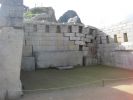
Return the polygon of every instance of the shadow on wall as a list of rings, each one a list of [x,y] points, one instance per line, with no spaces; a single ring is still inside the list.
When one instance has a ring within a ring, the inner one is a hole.
[[[98,58],[100,63],[105,65],[114,66],[127,69],[133,69],[133,45],[132,41],[129,41],[128,39],[130,35],[130,32],[129,34],[127,33],[121,33],[117,34],[107,33],[108,32],[103,30],[102,32],[100,29],[97,37],[98,48],[97,52],[98,50]]]

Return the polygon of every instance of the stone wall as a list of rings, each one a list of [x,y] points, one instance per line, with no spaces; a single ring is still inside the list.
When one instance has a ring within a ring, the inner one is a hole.
[[[1,0],[0,16],[0,26],[3,26],[7,27],[5,26],[12,27],[22,27],[23,21],[23,9],[24,11],[23,4],[23,0]]]
[[[38,52],[36,55],[37,66],[38,68],[42,68],[46,67],[44,68],[53,67],[64,67],[78,65],[82,65],[82,61],[83,55],[81,51],[53,51],[49,52],[51,51],[47,52],[46,51],[44,52]]]
[[[40,68],[39,66],[41,65],[41,68],[47,68],[48,67],[52,65],[55,65],[54,63],[59,61],[58,60],[58,59],[62,59],[66,64],[62,64],[62,66],[68,64],[69,65],[78,65],[78,64],[82,65],[83,63],[83,56],[84,58],[89,60],[86,60],[85,65],[92,64],[96,64],[97,62],[97,58],[91,55],[91,50],[95,49],[96,43],[95,36],[97,31],[96,31],[97,29],[93,27],[86,27],[82,24],[66,24],[56,23],[44,22],[46,23],[40,22],[28,22],[24,24],[24,32],[25,36],[23,52],[23,56],[24,60],[25,58],[30,60],[32,56],[33,58],[34,56],[34,62],[37,68]],[[55,57],[59,58],[53,62],[50,60],[52,59],[47,56],[47,54],[49,54],[52,53]],[[71,55],[79,55],[77,59],[76,58],[76,56],[72,58],[73,60],[73,63],[74,64],[70,63],[69,64],[68,57],[71,58]],[[89,34],[89,30],[90,28],[94,29],[93,33],[91,34]],[[46,58],[48,61],[48,57],[51,62],[51,63],[47,64],[47,61],[45,64]],[[69,55],[66,59],[65,55],[67,54]],[[61,64],[61,63],[57,65],[55,66],[61,66]],[[77,60],[78,59],[80,59],[80,63]],[[31,66],[31,63],[29,63],[29,66]],[[28,66],[25,68],[29,68]],[[62,54],[59,56],[57,55]],[[76,62],[77,61],[77,63],[74,63],[74,62]],[[92,58],[92,56],[93,57],[93,61]],[[23,67],[22,67],[22,68],[26,69]],[[95,55],[97,54],[92,54]],[[43,55],[43,59],[42,57]]]
[[[98,55],[99,63],[100,61],[102,65],[103,64],[113,66],[129,69],[133,69],[133,65],[132,61],[133,63],[132,57],[133,59],[133,33],[132,35],[133,31],[133,23],[131,22],[122,22],[116,25],[114,25],[110,27],[105,28],[101,30],[100,29],[97,35],[98,39],[97,37],[98,49]],[[126,35],[126,36],[124,35],[125,33]]]
[[[1,5],[0,12],[0,100],[14,99],[12,100],[14,100],[22,95],[21,83],[20,79],[21,61],[22,54],[23,40],[24,37],[22,36],[24,35],[22,27],[23,21],[23,0],[0,0]]]
[[[23,41],[23,31],[20,29],[15,29],[12,27],[5,27],[0,29],[0,100],[4,100],[5,98],[6,97],[13,100],[21,95],[22,95],[21,88],[20,74],[21,66],[22,49]]]

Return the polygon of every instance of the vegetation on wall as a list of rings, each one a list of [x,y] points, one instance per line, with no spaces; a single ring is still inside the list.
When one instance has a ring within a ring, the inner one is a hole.
[[[43,9],[40,7],[36,7],[34,8],[33,8],[29,10],[24,13],[24,19],[30,19],[35,16],[39,14],[43,13]]]

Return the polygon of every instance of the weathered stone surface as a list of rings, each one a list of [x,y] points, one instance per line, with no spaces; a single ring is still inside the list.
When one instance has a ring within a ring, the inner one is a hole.
[[[76,36],[79,37],[85,37],[85,34],[80,33],[76,33]]]
[[[23,24],[23,0],[1,0],[0,17],[0,54],[0,100],[4,100],[6,96],[7,99],[12,99],[14,100],[22,95],[21,83],[20,78],[21,60],[22,55],[23,37],[22,22]]]
[[[23,31],[20,29],[14,29],[11,27],[5,27],[0,29],[0,60],[0,100],[4,99],[5,95],[6,96],[10,99],[14,99],[13,100],[21,95],[22,95],[21,86],[20,76],[21,62],[22,53],[23,39]]]
[[[22,69],[26,71],[31,71],[35,70],[35,58],[33,57],[23,57],[22,62]]]
[[[0,26],[9,26],[18,27],[22,27],[23,19],[23,8],[24,10],[23,5],[23,0],[1,0],[0,16],[0,23],[1,21]]]
[[[108,27],[102,30],[104,32],[99,32],[98,38],[97,39],[98,47],[97,51],[98,49],[98,58],[101,62],[101,64],[105,64],[106,65],[118,67],[128,69],[133,69],[133,65],[132,61],[133,55],[132,51],[133,49],[133,40],[132,33],[133,29],[131,28],[133,24],[132,22],[122,22],[115,25],[114,25],[110,27]],[[127,37],[127,41],[124,41],[124,40],[126,37],[124,37],[124,33],[127,33]],[[109,36],[109,43],[107,43],[107,37],[105,36]],[[117,43],[114,39],[114,35],[116,35]],[[100,39],[101,36],[101,41]],[[102,41],[101,43],[99,42]]]
[[[78,51],[68,51],[60,52],[62,51],[58,52],[60,51],[55,52],[57,51],[53,52],[39,52],[36,54],[37,62],[37,68],[47,68],[51,66],[57,67],[60,66],[58,67],[63,66],[68,66],[79,65],[77,64],[82,65],[82,59],[83,55],[82,52]]]
[[[56,22],[55,13],[53,8],[49,7],[38,7],[31,9],[32,12],[34,9],[38,9],[42,12],[40,14],[36,14],[36,16],[32,18],[33,21],[37,21],[50,22]],[[33,13],[34,13],[35,12],[33,12]]]
[[[79,19],[78,16],[76,16],[72,18],[69,18],[67,23],[78,23]]]
[[[85,45],[85,42],[83,41],[75,41],[75,44],[78,45]]]
[[[68,31],[68,25],[63,24],[62,26],[61,24],[61,32],[63,33],[67,33]]]
[[[74,41],[72,40],[78,41],[82,39],[79,37],[70,37],[70,40]]]
[[[68,64],[76,65],[77,64],[75,60],[77,58],[75,57],[71,57],[71,55],[75,54],[75,55],[80,56],[80,53],[84,53],[83,55],[87,56],[91,54],[90,59],[86,59],[92,64],[96,64],[93,62],[98,58],[93,58],[91,52],[94,50],[88,52],[89,48],[88,46],[94,46],[94,43],[90,43],[90,45],[88,42],[91,42],[91,39],[93,39],[95,35],[85,35],[88,34],[89,29],[88,28],[90,27],[84,29],[84,25],[80,24],[70,24],[52,23],[48,23],[49,27],[49,32],[45,32],[43,28],[45,28],[45,25],[47,25],[47,23],[42,23],[40,22],[36,23],[30,22],[32,23],[26,23],[25,26],[26,31],[25,32],[25,45],[30,47],[33,46],[33,53],[36,53],[35,59],[36,57],[37,61],[36,62],[39,67],[39,68],[43,68],[51,66],[55,65],[53,66],[65,66]],[[82,30],[87,30],[85,34],[84,32],[79,33],[79,28],[81,28],[82,26]],[[57,33],[57,26],[60,26],[61,33]],[[37,27],[37,31],[32,32],[34,29],[34,25],[38,26]],[[71,33],[68,32],[69,26],[71,26]],[[71,58],[71,62],[70,60],[64,60],[67,59],[70,58]],[[27,54],[30,53],[27,49]],[[77,54],[74,52],[81,52]],[[49,54],[53,54],[53,57]],[[84,46],[82,47],[80,49],[80,46]],[[84,52],[86,51],[87,53],[85,54]],[[83,57],[80,58],[80,59],[81,60]],[[57,55],[57,60],[56,58]],[[45,57],[47,58],[42,58]],[[49,59],[50,61],[47,60]],[[80,64],[82,64],[81,62]],[[87,41],[87,44],[86,43]],[[80,50],[82,51],[79,51]],[[51,59],[53,60],[50,60]]]
[[[64,33],[64,36],[67,36],[70,37],[68,36],[73,37],[75,36],[75,33]]]
[[[77,25],[72,25],[72,32],[74,33],[78,33],[79,31],[79,26]]]
[[[33,54],[33,47],[31,46],[23,46],[23,56],[26,57],[31,57]]]

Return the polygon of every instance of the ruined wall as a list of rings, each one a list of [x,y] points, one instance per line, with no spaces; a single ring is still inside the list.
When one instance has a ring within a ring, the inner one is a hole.
[[[61,66],[78,65],[78,64],[82,65],[83,63],[83,57],[86,56],[84,57],[91,60],[87,61],[89,60],[86,60],[85,64],[90,64],[97,63],[96,58],[97,57],[91,57],[90,52],[92,50],[91,48],[88,52],[89,48],[95,47],[95,42],[94,38],[96,33],[96,31],[91,34],[90,36],[89,31],[89,27],[87,28],[83,27],[85,26],[81,24],[66,24],[52,23],[46,22],[48,23],[38,22],[28,22],[30,23],[25,23],[24,27],[25,35],[25,42],[23,50],[23,58],[28,60],[26,62],[24,59],[22,65],[24,66],[21,68],[29,70],[34,69],[32,65],[36,65],[37,68],[46,68],[50,66]],[[27,63],[28,61],[33,63]],[[94,58],[93,60],[91,59]],[[31,60],[32,58],[32,62]]]
[[[99,31],[100,32],[96,35],[98,36],[97,40],[98,44],[98,55],[99,63],[100,61],[102,65],[103,64],[113,66],[129,69],[133,69],[133,38],[133,22],[122,22],[116,25],[114,25],[110,27],[105,28]]]
[[[2,3],[0,11],[0,26],[3,26],[8,27],[6,26],[11,27],[21,27],[23,23],[23,0],[1,0],[1,5]]]
[[[0,100],[11,99],[15,100],[17,98],[21,95],[22,95],[21,86],[20,76],[21,62],[22,53],[23,39],[23,31],[22,27],[23,15],[23,9],[22,4],[23,6],[23,0],[1,0],[1,5],[2,3],[0,10]]]

